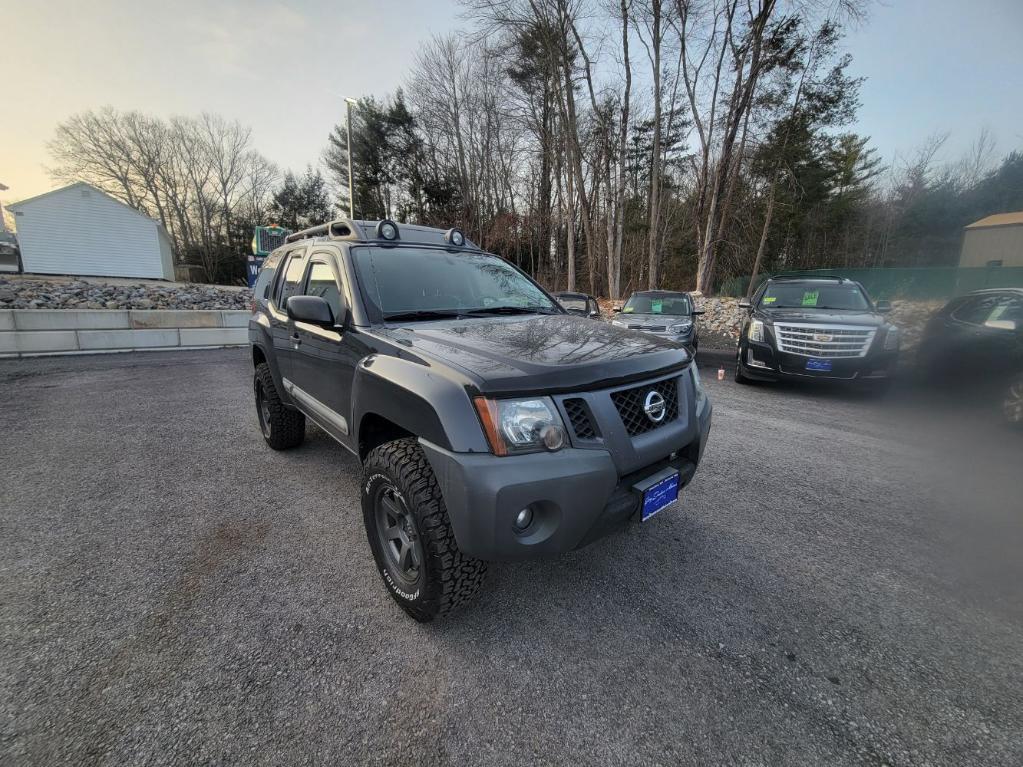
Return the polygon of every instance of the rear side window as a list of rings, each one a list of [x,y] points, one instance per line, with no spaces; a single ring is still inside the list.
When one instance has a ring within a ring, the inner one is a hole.
[[[253,297],[256,299],[269,299],[276,272],[281,260],[280,255],[275,256],[271,255],[264,263],[258,275],[253,290]]]

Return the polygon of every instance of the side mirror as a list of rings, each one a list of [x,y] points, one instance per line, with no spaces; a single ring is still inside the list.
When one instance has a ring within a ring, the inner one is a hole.
[[[290,320],[298,322],[304,322],[323,327],[334,327],[333,313],[329,304],[322,297],[316,296],[297,295],[289,298],[286,305],[287,314]]]
[[[741,299],[738,305],[738,309],[748,310],[752,308],[752,305],[750,301],[745,299]]]
[[[697,316],[705,314],[705,310],[693,310],[692,312],[691,310],[691,315]]]
[[[619,313],[623,310],[621,306],[615,306],[611,309],[613,313]]]
[[[591,310],[589,313],[589,317],[594,318],[598,317],[600,316],[599,311],[595,310]]]
[[[989,320],[984,323],[985,327],[998,330],[1004,330],[1014,332],[1019,328],[1017,321],[1013,320]]]
[[[887,313],[893,310],[891,304],[888,300],[878,300],[875,304],[875,308],[878,313]]]

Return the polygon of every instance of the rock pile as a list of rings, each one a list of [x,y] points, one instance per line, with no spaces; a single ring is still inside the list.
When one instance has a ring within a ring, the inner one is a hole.
[[[232,310],[248,308],[252,293],[246,289],[235,289],[209,285],[160,283],[110,284],[94,281],[76,280],[60,281],[0,278],[0,309],[112,309]]]

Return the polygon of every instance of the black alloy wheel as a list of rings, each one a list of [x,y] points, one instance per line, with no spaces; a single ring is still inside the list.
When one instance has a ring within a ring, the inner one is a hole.
[[[423,550],[415,518],[406,505],[401,495],[392,484],[386,482],[379,484],[374,502],[376,525],[381,550],[385,558],[385,564],[391,575],[400,585],[403,591],[413,592],[420,584],[422,574]]]

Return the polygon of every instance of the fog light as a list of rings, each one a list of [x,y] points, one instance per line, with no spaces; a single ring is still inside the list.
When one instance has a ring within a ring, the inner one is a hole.
[[[522,531],[529,527],[533,519],[533,511],[528,507],[521,510],[516,516],[513,523],[516,530]]]

